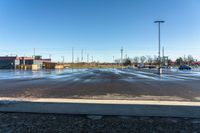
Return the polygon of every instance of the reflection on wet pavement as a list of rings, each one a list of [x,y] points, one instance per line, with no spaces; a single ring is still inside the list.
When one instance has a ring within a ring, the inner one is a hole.
[[[27,71],[21,70],[1,70],[0,73],[0,79],[32,79],[43,78],[50,79],[67,80],[80,81],[80,80],[84,82],[96,82],[100,81],[117,80],[129,81],[150,80],[160,80],[164,81],[175,80],[199,80],[200,76],[200,71],[179,71],[175,69],[168,69],[164,70],[164,74],[160,75],[156,74],[157,70],[155,69],[139,69],[141,70],[135,69],[137,70],[131,69],[115,69],[109,68],[111,69],[73,69],[53,70],[45,70],[33,71],[25,70]]]

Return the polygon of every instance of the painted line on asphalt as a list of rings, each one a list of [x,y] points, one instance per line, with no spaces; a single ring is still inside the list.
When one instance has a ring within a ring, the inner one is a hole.
[[[42,102],[59,103],[83,103],[100,104],[130,104],[134,105],[134,104],[138,105],[142,104],[143,105],[167,105],[184,106],[200,106],[200,102],[181,101],[167,101],[149,100],[108,100],[84,99],[75,99],[57,98],[18,98],[4,97],[0,97],[0,103],[4,101],[7,101],[9,104],[9,100],[11,102],[19,102],[23,101],[28,102]]]

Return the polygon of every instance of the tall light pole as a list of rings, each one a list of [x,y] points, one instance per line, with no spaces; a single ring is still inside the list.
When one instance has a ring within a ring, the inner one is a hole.
[[[158,21],[154,21],[154,23],[158,23],[158,64],[159,62],[158,66],[159,64],[158,69],[158,74],[162,74],[161,63],[160,49],[161,45],[160,47],[160,24],[166,22],[162,20],[156,20]]]

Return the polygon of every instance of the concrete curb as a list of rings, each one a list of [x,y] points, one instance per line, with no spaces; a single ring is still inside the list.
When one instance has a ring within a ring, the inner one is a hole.
[[[144,101],[122,100],[99,100],[77,99],[23,99],[19,100],[15,99],[15,100],[11,98],[11,99],[0,98],[0,111],[3,112],[20,112],[43,113],[51,113],[72,114],[76,114],[99,115],[113,115],[136,116],[151,116],[174,117],[187,117],[200,118],[200,103],[198,102],[189,102],[167,101]]]

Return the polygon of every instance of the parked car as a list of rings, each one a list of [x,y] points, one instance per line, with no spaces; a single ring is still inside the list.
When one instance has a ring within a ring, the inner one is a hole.
[[[141,63],[137,66],[140,70],[140,68],[145,68],[145,65],[142,63]]]
[[[149,69],[156,68],[156,66],[154,65],[149,65],[148,67]]]
[[[191,67],[186,65],[180,65],[179,68],[179,70],[191,70]]]
[[[166,69],[170,67],[167,66],[161,66],[161,68]]]

